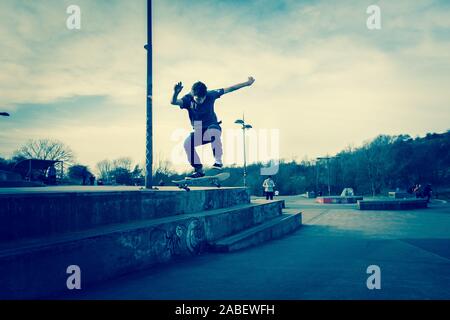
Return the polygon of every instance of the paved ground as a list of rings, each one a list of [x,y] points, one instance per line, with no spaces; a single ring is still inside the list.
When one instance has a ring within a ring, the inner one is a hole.
[[[406,211],[358,211],[354,205],[318,205],[309,200],[298,197],[286,197],[287,207],[302,209],[304,226],[292,235],[246,250],[224,254],[207,254],[161,267],[140,272],[92,287],[85,286],[81,292],[72,293],[66,298],[89,299],[278,299],[450,299],[450,204],[432,203],[429,209]],[[381,290],[368,290],[366,286],[366,268],[370,265],[378,265],[381,269]]]

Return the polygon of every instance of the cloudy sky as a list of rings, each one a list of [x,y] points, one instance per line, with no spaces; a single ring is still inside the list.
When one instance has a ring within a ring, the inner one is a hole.
[[[272,141],[272,149],[279,147],[279,156],[286,159],[322,156],[335,153],[349,145],[357,146],[379,134],[398,134],[423,135],[428,132],[443,132],[450,129],[450,2],[427,0],[368,1],[238,0],[154,0],[154,152],[156,157],[174,162],[177,169],[187,168],[179,144],[191,129],[186,112],[169,104],[174,82],[183,81],[186,92],[195,80],[203,80],[212,90],[245,81],[249,75],[256,77],[255,85],[222,97],[216,103],[216,111],[224,123],[224,142],[230,156],[225,158],[226,163],[240,162],[239,145],[233,146],[236,136],[234,121],[243,115],[255,127],[250,134],[251,148]],[[77,161],[94,168],[97,161],[127,156],[142,164],[145,152],[145,109],[146,53],[142,46],[146,43],[146,0],[42,0],[38,1],[2,0],[0,4],[0,111],[11,112],[11,118],[0,117],[0,157],[8,157],[28,139],[50,138],[60,140],[71,147],[77,156]],[[381,9],[382,30],[370,30],[366,27],[367,7],[375,2]],[[81,30],[68,30],[66,8],[73,3],[81,7]],[[250,160],[260,160],[264,157],[258,153]]]

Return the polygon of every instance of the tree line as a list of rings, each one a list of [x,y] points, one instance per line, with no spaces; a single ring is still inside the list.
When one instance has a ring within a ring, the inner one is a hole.
[[[353,188],[358,195],[379,195],[398,188],[404,190],[414,184],[432,184],[434,188],[444,189],[450,187],[450,131],[441,134],[431,133],[423,137],[412,138],[408,135],[380,135],[358,147],[349,147],[334,156],[297,162],[283,160],[278,163],[278,171],[273,177],[280,195],[291,195],[314,191],[324,194],[338,194],[346,187]],[[33,158],[65,161],[66,167],[63,183],[70,184],[78,184],[86,174],[93,175],[93,170],[87,166],[75,162],[72,150],[60,141],[44,139],[45,140],[31,140],[15,152],[11,159],[0,158],[0,170],[13,170],[14,164],[22,159]],[[96,178],[106,184],[131,185],[144,185],[144,169],[130,158],[124,157],[113,160],[106,159],[97,163],[95,170],[97,174]],[[186,173],[175,173],[168,161],[158,160],[153,165],[153,180],[155,185],[172,185],[171,181],[181,179]],[[266,177],[261,175],[261,169],[268,164],[254,163],[247,166],[247,185],[253,195],[263,195],[262,182]],[[224,182],[224,186],[243,186],[243,168],[239,166],[229,166],[223,169],[231,173],[230,178]]]

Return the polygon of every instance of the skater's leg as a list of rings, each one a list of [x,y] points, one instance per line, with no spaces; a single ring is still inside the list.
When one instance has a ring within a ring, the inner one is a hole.
[[[215,164],[220,165],[222,165],[223,148],[221,138],[221,130],[220,126],[216,125],[215,125],[208,127],[208,128],[205,133],[203,139],[206,142],[211,142],[211,145],[213,153],[215,160]]]
[[[188,160],[192,167],[197,170],[202,168],[202,164],[199,157],[197,151],[196,153],[195,147],[201,145],[202,143],[201,134],[202,133],[197,131],[193,131],[195,132],[190,133],[188,137],[186,139],[184,143],[184,147]]]
[[[221,165],[222,165],[223,148],[221,139],[221,135],[219,134],[214,140],[212,143],[212,147],[213,153],[215,159],[215,163]]]

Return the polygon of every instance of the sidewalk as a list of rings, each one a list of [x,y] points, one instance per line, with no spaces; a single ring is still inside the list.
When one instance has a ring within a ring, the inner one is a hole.
[[[429,209],[408,211],[357,211],[353,205],[319,205],[310,200],[299,197],[285,197],[287,207],[301,209],[304,213],[303,218],[304,226],[292,235],[249,249],[232,253],[203,255],[191,259],[130,275],[93,287],[84,287],[81,291],[68,293],[64,298],[73,299],[241,299],[254,299],[450,299],[450,204],[434,203]],[[378,265],[381,269],[381,290],[368,290],[366,286],[368,265]]]

